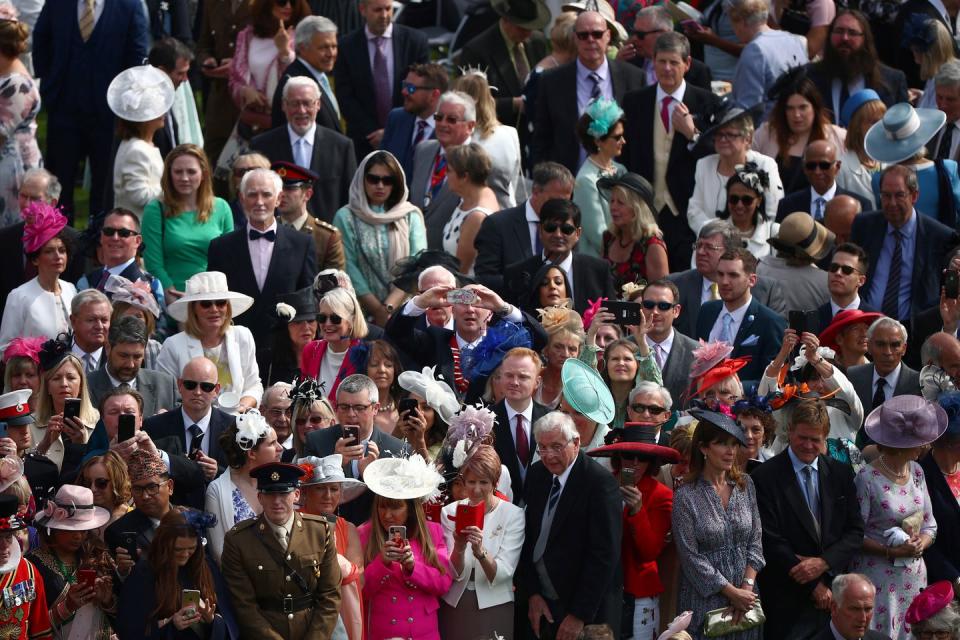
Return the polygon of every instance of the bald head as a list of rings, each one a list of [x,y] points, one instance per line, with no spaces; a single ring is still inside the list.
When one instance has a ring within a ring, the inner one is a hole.
[[[923,344],[921,350],[921,359],[924,366],[929,365],[940,366],[956,383],[960,378],[960,340],[951,334],[941,331],[930,336]]]
[[[837,195],[826,204],[823,223],[835,236],[837,245],[848,241],[854,219],[861,211],[861,206],[858,200],[848,195]]]
[[[819,159],[824,158],[828,160],[836,161],[837,157],[837,149],[833,144],[826,140],[816,140],[808,144],[804,151],[804,161],[813,158]]]
[[[207,415],[219,395],[221,389],[218,380],[218,371],[216,365],[210,360],[204,357],[196,357],[188,362],[183,369],[181,377],[178,381],[178,388],[181,395],[183,409],[191,419],[197,422]]]
[[[208,358],[201,356],[192,359],[185,365],[182,374],[182,379],[187,379],[191,380],[217,382],[218,378],[218,373],[216,365]]]

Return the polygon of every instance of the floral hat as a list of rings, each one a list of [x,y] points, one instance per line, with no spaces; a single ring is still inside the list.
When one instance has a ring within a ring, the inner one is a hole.
[[[125,69],[112,80],[107,90],[107,102],[112,112],[119,118],[132,122],[147,122],[157,119],[171,110],[175,97],[175,90],[172,82],[165,72],[151,65],[142,65]]]
[[[3,362],[8,363],[12,358],[19,357],[23,357],[32,360],[35,364],[39,365],[39,354],[47,338],[40,336],[32,337],[16,337],[11,340],[3,354]]]
[[[607,135],[612,127],[624,117],[624,111],[615,100],[600,97],[590,102],[587,106],[585,113],[590,117],[591,122],[587,129],[587,133],[595,139],[599,139]]]
[[[122,276],[111,274],[104,286],[104,291],[112,296],[111,303],[124,302],[152,314],[155,318],[159,318],[160,314],[159,304],[153,294],[148,283],[141,280],[134,282]]]
[[[266,435],[270,427],[265,418],[255,409],[251,409],[244,413],[236,416],[235,421],[237,432],[235,436],[235,440],[238,446],[244,451],[249,451]]]
[[[349,502],[363,493],[367,488],[366,484],[359,480],[346,477],[343,470],[342,454],[332,454],[324,457],[308,456],[297,459],[297,464],[308,474],[301,482],[301,487],[308,487],[321,484],[340,483],[342,495],[341,503]]]
[[[71,356],[72,335],[67,333],[61,333],[56,338],[48,340],[44,342],[38,355],[40,369],[43,373],[54,369],[66,358]]]

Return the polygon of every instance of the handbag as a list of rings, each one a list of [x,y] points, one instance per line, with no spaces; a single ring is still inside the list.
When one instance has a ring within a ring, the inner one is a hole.
[[[250,107],[245,107],[240,111],[239,118],[240,123],[250,128],[253,134],[270,129],[272,122],[270,113],[264,111],[256,110]]]
[[[743,615],[738,623],[733,623],[733,613],[729,606],[709,611],[704,615],[704,636],[712,638],[749,630],[764,624],[766,618],[759,599],[757,597],[752,608]]]

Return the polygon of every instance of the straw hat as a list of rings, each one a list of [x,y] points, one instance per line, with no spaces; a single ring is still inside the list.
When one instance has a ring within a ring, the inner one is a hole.
[[[244,294],[228,291],[227,279],[225,273],[214,271],[197,273],[185,282],[185,295],[168,306],[168,314],[179,322],[187,322],[189,303],[201,301],[226,300],[230,301],[232,317],[239,316],[253,305],[253,298]]]
[[[777,235],[767,240],[769,244],[781,252],[795,256],[804,256],[819,260],[826,256],[831,250],[835,242],[835,237],[834,233],[818,222],[807,212],[795,212],[786,216],[781,223]]]
[[[157,119],[170,111],[174,101],[175,90],[169,77],[161,70],[151,65],[144,65],[125,69],[110,82],[107,93],[107,102],[112,112],[119,118],[133,122],[147,122]]]

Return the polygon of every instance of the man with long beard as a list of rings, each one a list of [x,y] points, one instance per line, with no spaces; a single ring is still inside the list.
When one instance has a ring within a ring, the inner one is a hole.
[[[867,88],[874,89],[885,104],[889,107],[897,103],[908,101],[907,84],[905,74],[880,62],[869,22],[863,14],[854,10],[840,10],[831,25],[822,60],[808,66],[809,75],[823,97],[825,107],[832,112],[833,123],[838,124],[843,104],[849,96],[860,90]]]

